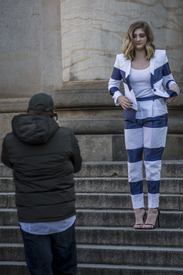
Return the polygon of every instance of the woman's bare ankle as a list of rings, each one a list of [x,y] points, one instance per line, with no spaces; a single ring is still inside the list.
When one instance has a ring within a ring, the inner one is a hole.
[[[150,224],[155,225],[158,214],[158,208],[148,208],[147,218],[145,224]]]
[[[140,208],[138,209],[134,209],[135,215],[135,225],[141,225],[142,224],[143,226],[144,222],[143,220],[145,212],[144,208]]]

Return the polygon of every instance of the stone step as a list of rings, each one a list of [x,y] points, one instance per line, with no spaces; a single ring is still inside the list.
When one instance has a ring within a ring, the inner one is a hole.
[[[109,162],[105,161],[107,162],[84,162],[81,170],[78,174],[77,172],[77,177],[127,177],[127,163],[122,161],[116,162]],[[164,178],[182,178],[183,174],[183,160],[165,160],[167,161],[162,161],[162,166],[161,177]]]
[[[1,163],[0,164],[0,178],[3,177],[8,178],[12,178],[13,176],[13,174],[12,169],[8,168],[8,167]]]
[[[79,226],[102,226],[106,227],[110,226],[121,227],[133,227],[133,226],[135,222],[135,218],[134,211],[128,210],[116,210],[118,209],[110,210],[104,210],[100,209],[94,210],[95,209],[90,210],[82,209],[77,209],[77,214],[76,225]],[[183,211],[161,211],[160,216],[160,224],[161,228],[183,228]]]
[[[0,261],[25,261],[24,252],[23,244],[21,243],[0,243]]]
[[[3,275],[30,275],[30,272],[29,272],[25,262],[17,261],[0,261],[0,274]]]
[[[156,247],[154,246],[183,248],[183,229],[160,229],[154,230],[134,230],[133,228],[111,227],[78,227],[77,225],[76,229],[77,243],[82,244],[105,245],[103,246],[110,245],[131,246],[135,246]]]
[[[0,180],[0,188],[1,192],[14,192],[15,190],[15,185],[13,179],[14,178],[5,178],[1,177]]]
[[[129,188],[128,179],[124,177],[114,178],[116,177],[106,178],[108,177],[101,178],[95,177],[97,178],[75,178],[75,188],[76,192],[83,193],[87,192],[87,193],[91,192],[92,193],[96,192],[103,193],[129,193]],[[160,191],[162,195],[164,193],[169,194],[183,194],[183,178],[162,178],[161,180],[160,187]],[[0,188],[1,192],[7,193],[10,192],[10,193],[15,191],[15,186],[13,180],[13,178],[0,178]],[[147,192],[147,184],[144,178],[144,192]]]
[[[0,226],[0,237],[1,241],[0,245],[3,247],[4,242],[5,244],[5,246],[12,243],[18,245],[18,244],[22,244],[22,238],[20,228],[19,226]],[[2,260],[1,258],[0,261]]]
[[[78,244],[104,245],[104,246],[108,245],[133,246],[137,246],[154,247],[158,246],[165,247],[170,247],[183,248],[183,229],[167,229],[159,228],[156,230],[135,230],[131,227],[103,227],[95,226],[97,227],[92,226],[88,227],[76,226],[76,239]],[[0,232],[1,240],[3,241],[2,245],[3,247],[3,243],[8,244],[14,243],[15,244],[22,244],[22,238],[20,228],[15,226],[8,227],[6,226],[0,226]]]
[[[182,258],[183,248],[152,247],[132,246],[98,245],[90,245],[78,244],[77,247],[78,263],[93,264],[101,264],[130,265],[134,266],[139,265],[148,266],[152,266],[156,267],[158,262],[158,267],[178,267],[182,268]],[[24,261],[24,257],[23,244],[0,244],[0,261]]]
[[[125,161],[98,161],[93,162],[83,162],[81,172],[77,173],[77,177],[127,177],[127,162]],[[163,160],[162,163],[162,172],[161,174],[162,178],[182,178],[183,174],[183,160]],[[0,164],[0,177],[7,178],[12,178],[12,170],[2,164]]]
[[[1,208],[0,211],[0,226],[17,226],[18,224],[17,210],[13,208],[8,209],[4,208],[6,209]]]
[[[129,188],[128,179],[126,178],[112,178],[114,177],[109,178],[105,177],[106,178],[100,178],[96,177],[98,178],[75,178],[75,188],[76,192],[83,193],[88,192],[95,193],[129,193]],[[160,186],[160,190],[161,194],[165,193],[166,194],[183,194],[183,178],[162,178],[161,181]],[[144,178],[144,192],[148,193],[147,192],[147,184]]]
[[[148,247],[126,246],[98,245],[78,245],[78,260],[80,263],[101,264],[131,265],[133,266],[140,265],[145,266],[164,267],[178,267],[182,268],[182,258],[183,248],[174,248]]]
[[[77,275],[91,275],[95,274],[96,275],[129,275],[182,275],[183,273],[183,268],[177,268],[171,267],[165,268],[167,267],[162,267],[140,266],[116,265],[112,265],[105,264],[107,265],[101,264],[79,264],[78,267],[78,271]]]
[[[183,273],[183,268],[165,267],[155,267],[147,266],[149,267],[139,266],[118,265],[98,264],[80,264],[79,262],[78,266],[78,270],[77,275],[113,275],[111,274],[120,275],[124,274],[127,275],[178,275],[182,275]],[[4,262],[0,262],[0,274],[5,275],[5,274],[12,275],[30,275],[25,262],[10,262],[2,261]]]
[[[12,193],[0,193],[0,208],[15,208],[15,194],[14,192]]]
[[[99,275],[123,275],[121,274],[128,275],[182,275],[183,273],[183,268],[175,268],[167,267],[169,268],[163,267],[139,266],[115,265],[111,265],[105,264],[107,265],[97,264],[79,264],[78,267],[78,271],[77,275],[94,275],[92,274]]]
[[[125,209],[127,210],[132,209],[131,198],[130,194],[108,193],[76,193],[76,208],[87,209]],[[182,211],[183,209],[183,195],[179,195],[161,194],[160,199],[160,209],[165,210],[171,210]],[[15,208],[15,194],[13,193],[0,193],[0,208]],[[147,195],[144,196],[145,204],[146,206],[147,204]]]
[[[127,227],[133,227],[135,221],[134,214],[134,210],[116,210],[118,209],[113,210],[93,209],[92,210],[88,209],[77,209],[76,217],[77,215],[76,225],[81,226],[104,226]],[[161,211],[160,222],[161,228],[183,228],[183,211]],[[0,209],[0,226],[17,226],[18,224],[17,213],[16,209]]]
[[[120,209],[127,210],[132,209],[131,198],[132,197],[128,194],[120,194],[112,193],[114,194],[108,193],[77,193],[76,196],[76,207],[82,209]],[[160,209],[165,210],[171,210],[182,211],[183,209],[183,195],[168,195],[162,194],[160,197]],[[147,195],[145,195],[145,205],[147,205]]]
[[[97,134],[99,135],[79,135],[77,136],[82,154],[83,160],[86,161],[127,161],[127,154],[125,149],[124,134],[112,135],[104,135]],[[183,153],[181,148],[183,147],[183,133],[181,134],[168,134],[167,136],[165,149],[162,156],[163,160],[183,159]],[[75,124],[77,120],[70,122]]]
[[[79,261],[78,275],[86,275],[94,274],[98,275],[123,274],[141,274],[146,275],[157,274],[166,275],[183,274],[182,266],[183,240],[183,181],[182,177],[183,165],[183,161],[163,161],[161,187],[160,206],[161,211],[160,220],[161,228],[156,230],[135,230],[131,227],[134,225],[134,213],[132,209],[127,180],[127,167],[126,162],[99,162],[95,163],[89,162],[84,162],[81,172],[76,175],[76,204],[77,210],[76,231],[76,235],[78,246],[78,263]],[[0,274],[16,275],[28,275],[24,260],[23,248],[21,234],[18,226],[17,217],[14,201],[14,186],[12,176],[12,171],[4,166],[0,164],[0,191],[1,189],[0,198],[0,237],[3,242],[0,246],[0,260],[4,262],[0,264]],[[147,191],[146,183],[143,190]],[[147,203],[147,198],[145,195],[145,203]],[[7,261],[11,261],[7,265]]]

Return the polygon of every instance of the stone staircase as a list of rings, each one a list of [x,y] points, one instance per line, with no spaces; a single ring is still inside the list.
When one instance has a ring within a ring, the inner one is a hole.
[[[133,230],[134,214],[132,209],[131,202],[127,180],[127,167],[126,162],[84,162],[82,169],[76,176],[77,212],[76,232],[77,236],[78,260],[78,275],[138,275],[149,275],[153,274],[160,275],[165,275],[183,274],[183,160],[176,161],[163,161],[161,188],[160,207],[161,211],[160,218],[160,228],[153,230]],[[14,200],[14,186],[12,176],[12,171],[4,166],[0,164],[0,263],[0,275],[28,275],[29,273],[24,261],[23,245],[18,224]],[[147,191],[146,185],[144,188]]]

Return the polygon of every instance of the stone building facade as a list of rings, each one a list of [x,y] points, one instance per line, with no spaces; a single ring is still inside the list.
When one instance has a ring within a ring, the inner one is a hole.
[[[123,40],[128,27],[131,23],[140,20],[146,20],[150,25],[154,33],[156,48],[166,49],[172,72],[181,89],[183,85],[183,0],[170,1],[160,0],[134,0],[130,1],[124,0],[103,0],[99,1],[79,0],[1,0],[0,5],[0,127],[0,147],[3,138],[7,132],[11,131],[11,121],[13,116],[21,112],[26,112],[29,98],[35,93],[44,92],[53,96],[61,125],[70,127],[74,130],[79,140],[84,161],[118,161],[127,159],[124,147],[122,108],[114,106],[113,102],[107,90],[107,83],[111,75],[116,54],[120,53]],[[166,149],[164,153],[164,159],[183,159],[183,98],[181,94],[169,107],[169,128]]]

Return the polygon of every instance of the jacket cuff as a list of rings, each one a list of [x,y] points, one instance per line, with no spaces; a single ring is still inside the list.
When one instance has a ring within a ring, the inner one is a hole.
[[[114,99],[114,104],[117,106],[119,106],[119,104],[118,100],[117,100],[119,96],[123,96],[122,95],[120,91],[116,91],[113,96],[112,98]]]
[[[178,90],[178,95],[180,93],[180,89],[176,82],[174,80],[170,80],[168,83],[168,86],[166,88],[169,90],[170,89],[172,84],[175,84],[177,86]]]
[[[170,97],[174,97],[178,95],[175,91],[168,89],[166,92],[168,93]]]

